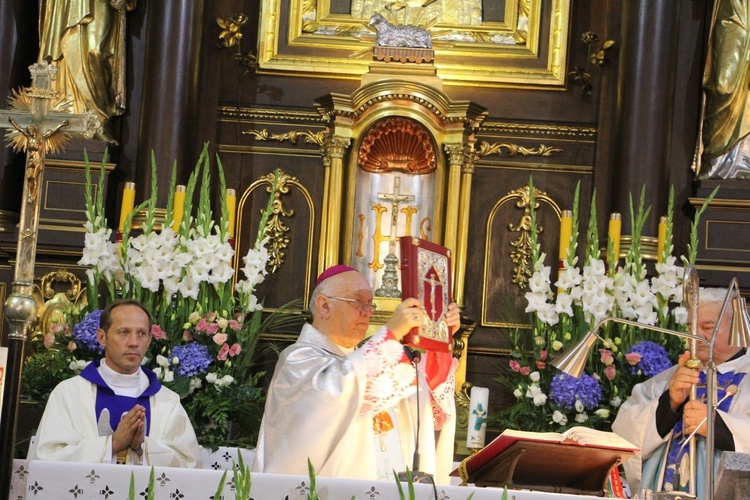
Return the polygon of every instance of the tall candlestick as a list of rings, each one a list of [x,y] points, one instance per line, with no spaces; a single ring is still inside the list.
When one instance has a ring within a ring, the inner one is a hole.
[[[184,215],[184,205],[186,193],[186,186],[182,185],[175,185],[174,202],[174,211],[172,227],[173,231],[177,232],[180,226],[182,219]]]
[[[230,188],[226,190],[226,200],[228,215],[228,235],[230,239],[233,239],[235,234],[236,220],[236,206],[237,202],[236,193],[235,189]]]
[[[485,444],[486,422],[486,418],[488,414],[488,403],[489,389],[475,386],[471,388],[470,398],[469,419],[467,433],[467,448],[483,448]]]
[[[118,231],[122,232],[125,226],[125,222],[129,214],[133,211],[135,196],[135,182],[126,182],[123,189],[122,200]]]
[[[610,216],[608,231],[608,246],[610,241],[613,244],[615,261],[608,263],[612,266],[616,266],[619,259],[620,249],[620,244],[622,221],[620,213],[612,213]]]
[[[560,267],[562,268],[562,262],[568,258],[568,252],[570,245],[570,241],[572,233],[572,211],[568,210],[563,210],[561,215],[560,224],[559,254]]]
[[[663,260],[663,255],[665,247],[666,242],[667,224],[667,217],[663,215],[660,219],[658,227],[658,232],[657,255],[657,262],[662,264]]]

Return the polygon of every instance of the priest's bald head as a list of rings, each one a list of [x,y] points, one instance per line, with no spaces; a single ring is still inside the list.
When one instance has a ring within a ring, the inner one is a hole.
[[[318,279],[310,301],[310,309],[313,317],[312,326],[327,336],[340,347],[349,348],[355,347],[365,338],[370,322],[370,318],[377,307],[372,301],[373,296],[370,285],[365,277],[357,270],[348,266],[336,265],[323,272]],[[414,298],[407,298],[398,305],[384,327],[399,341],[413,328],[423,325],[424,313],[420,302]],[[453,305],[455,311],[451,313],[452,321],[460,321],[457,307]]]
[[[329,337],[337,345],[348,348],[354,347],[365,337],[375,306],[372,301],[373,295],[369,284],[365,277],[357,270],[348,266],[338,265],[325,270],[318,278],[310,300],[310,308],[313,319],[312,326]]]

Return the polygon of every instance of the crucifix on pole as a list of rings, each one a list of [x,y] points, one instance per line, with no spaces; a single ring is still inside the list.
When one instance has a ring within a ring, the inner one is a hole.
[[[33,296],[35,259],[40,208],[39,190],[42,182],[46,153],[59,151],[67,142],[72,134],[80,134],[90,139],[102,126],[92,113],[74,114],[66,112],[73,105],[69,98],[60,97],[59,91],[50,89],[50,82],[55,79],[57,68],[43,61],[29,67],[32,78],[32,86],[12,92],[9,110],[0,110],[0,129],[9,129],[5,139],[14,150],[26,152],[25,171],[14,276],[11,293],[5,303],[5,314],[10,326],[8,337],[8,354],[2,410],[0,416],[0,498],[7,498],[10,488],[17,422],[17,416],[25,342],[29,328],[37,315],[37,304]]]

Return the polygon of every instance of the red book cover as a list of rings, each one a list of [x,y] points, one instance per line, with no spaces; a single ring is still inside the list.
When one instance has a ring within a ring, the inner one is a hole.
[[[449,249],[426,240],[409,236],[399,237],[401,261],[401,281],[402,299],[416,298],[421,302],[426,313],[425,321],[421,328],[415,328],[406,335],[402,342],[407,345],[428,350],[451,351],[453,344],[452,334],[445,318],[448,306],[451,302],[451,253]]]

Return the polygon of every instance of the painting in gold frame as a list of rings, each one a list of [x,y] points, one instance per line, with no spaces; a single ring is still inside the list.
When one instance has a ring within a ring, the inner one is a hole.
[[[437,21],[430,29],[433,39],[437,72],[445,84],[466,85],[532,87],[564,87],[571,0],[509,0],[494,2],[487,0],[434,0],[429,6],[417,8],[408,7],[409,2],[390,0],[262,0],[258,51],[260,72],[268,74],[286,74],[357,79],[367,71],[372,58],[370,49],[375,45],[375,33],[366,26],[372,12],[384,13],[393,22],[424,25]],[[405,6],[395,11],[394,5]]]

